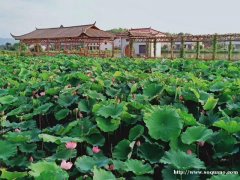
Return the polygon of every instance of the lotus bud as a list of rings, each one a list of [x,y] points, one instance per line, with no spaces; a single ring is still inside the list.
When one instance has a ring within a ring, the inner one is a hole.
[[[15,132],[20,133],[21,131],[18,127],[17,129],[16,127]]]
[[[32,156],[30,156],[29,161],[30,162],[32,163],[34,160]]]
[[[62,160],[61,164],[61,168],[65,170],[67,170],[72,169],[70,168],[74,165],[73,164],[72,162],[67,162],[66,160]]]
[[[203,147],[205,144],[205,142],[203,141],[199,142],[198,141],[198,146]]]
[[[72,150],[76,148],[77,147],[77,143],[75,142],[69,142],[65,144],[65,147],[68,149]]]
[[[188,149],[187,152],[187,154],[192,155],[192,150]]]
[[[112,164],[110,165],[109,165],[108,169],[109,171],[113,171],[115,168],[113,164]]]
[[[41,96],[45,96],[47,94],[45,92],[41,92],[40,95]]]
[[[181,95],[179,98],[180,101],[184,101],[184,97]]]
[[[119,104],[121,103],[121,99],[119,97],[117,100],[118,105]]]
[[[132,94],[132,99],[136,99],[136,94]]]
[[[83,118],[83,115],[80,111],[79,114],[78,114],[80,119]]]
[[[88,175],[84,175],[83,178],[83,179],[87,179],[88,177]]]
[[[141,142],[139,141],[137,141],[136,144],[139,148],[141,146]]]
[[[97,153],[96,154],[100,152],[101,150],[101,149],[97,147],[99,146],[94,146],[92,149],[93,153]]]

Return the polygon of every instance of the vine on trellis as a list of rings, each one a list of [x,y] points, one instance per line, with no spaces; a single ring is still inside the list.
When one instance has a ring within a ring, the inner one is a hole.
[[[181,45],[180,58],[185,58],[185,41],[183,36],[181,40]]]
[[[233,47],[232,40],[229,41],[228,52],[228,60],[231,60],[232,59]]]
[[[213,38],[213,55],[212,59],[215,60],[216,59],[217,49],[217,34],[215,34]]]

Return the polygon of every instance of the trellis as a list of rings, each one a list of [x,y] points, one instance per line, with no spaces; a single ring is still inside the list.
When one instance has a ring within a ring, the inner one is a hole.
[[[212,59],[214,60],[216,59],[217,51],[217,42],[229,42],[228,53],[228,59],[231,60],[232,58],[232,42],[235,41],[240,41],[240,34],[215,34],[211,35],[209,34],[207,35],[176,35],[170,36],[150,37],[145,37],[129,36],[130,42],[130,49],[132,49],[132,46],[134,42],[154,43],[154,48],[158,42],[170,43],[171,59],[173,59],[173,44],[176,42],[181,42],[181,46],[180,55],[181,58],[184,58],[185,52],[184,46],[185,42],[197,42],[196,59],[200,59],[200,42],[212,42],[212,51],[213,49]],[[155,47],[154,50],[154,58],[156,58],[156,49]],[[130,55],[132,58],[132,51],[130,51],[131,55]]]
[[[46,52],[49,53],[51,44],[54,44],[54,47],[55,51],[59,53],[61,50],[62,45],[64,45],[64,51],[73,51],[77,49],[75,48],[81,44],[83,44],[83,46],[87,46],[87,51],[81,54],[82,53],[74,53],[76,54],[80,54],[86,56],[92,55],[88,52],[88,50],[89,44],[96,43],[98,47],[98,53],[95,55],[100,57],[102,56],[106,56],[106,53],[102,54],[100,48],[101,43],[107,42],[105,41],[111,42],[112,46],[112,50],[111,55],[113,58],[114,54],[114,39],[112,38],[94,38],[84,37],[80,37],[78,38],[66,38],[46,39],[25,39],[20,41],[19,51],[21,52],[21,48],[22,44],[25,44],[29,46],[34,44],[37,45],[42,45],[46,46]],[[35,46],[37,47],[36,55],[41,54],[39,46]]]

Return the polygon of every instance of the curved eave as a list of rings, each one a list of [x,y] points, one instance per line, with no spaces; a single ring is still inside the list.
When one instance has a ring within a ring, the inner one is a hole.
[[[22,36],[16,36],[11,33],[10,32],[11,37],[15,39],[16,40],[20,40],[20,37]]]

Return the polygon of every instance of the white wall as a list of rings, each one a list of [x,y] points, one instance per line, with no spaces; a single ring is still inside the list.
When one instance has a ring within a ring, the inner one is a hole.
[[[133,47],[135,51],[135,54],[138,55],[139,55],[139,46],[142,45],[146,45],[146,43],[133,43]]]
[[[125,56],[125,49],[128,44],[129,46],[129,41],[126,40],[126,38],[121,38],[114,40],[114,47],[122,49],[122,55]],[[133,46],[135,53],[135,55],[139,55],[139,45],[146,45],[146,43],[142,42],[144,43],[135,42],[134,41]],[[156,48],[156,57],[161,57],[161,45],[162,45],[161,43],[157,43]],[[153,43],[149,44],[152,46],[151,49],[151,56],[154,57],[154,50],[153,46],[154,47]],[[146,54],[142,54],[140,55],[144,55]]]
[[[156,45],[156,57],[161,57],[161,48],[162,44],[159,42],[157,42]],[[150,43],[151,49],[151,57],[154,57],[154,43]]]
[[[112,43],[110,42],[106,42],[108,43],[101,43],[100,46],[100,50],[104,51],[107,50],[112,50]]]

